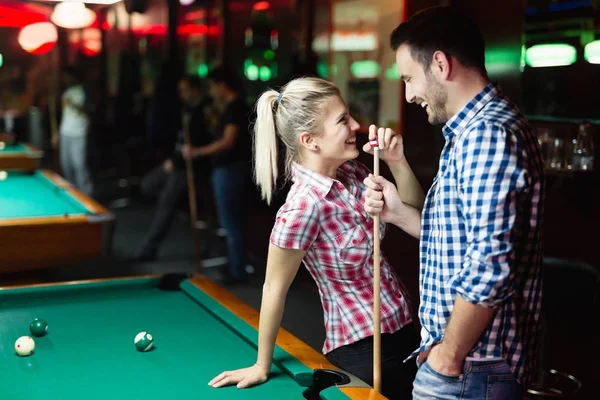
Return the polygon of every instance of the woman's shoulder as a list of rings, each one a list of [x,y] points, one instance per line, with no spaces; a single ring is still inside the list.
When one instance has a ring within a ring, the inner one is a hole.
[[[362,182],[367,176],[373,172],[364,164],[356,159],[352,159],[354,160],[349,160],[345,162],[342,166],[342,170],[348,175],[352,178],[356,179]]]

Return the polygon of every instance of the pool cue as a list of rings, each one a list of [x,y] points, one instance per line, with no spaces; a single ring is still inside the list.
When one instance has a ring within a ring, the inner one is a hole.
[[[374,326],[373,341],[373,376],[374,388],[377,392],[381,392],[381,336],[380,289],[380,217],[378,213],[373,219],[374,255],[373,259],[374,263],[373,267],[374,271],[374,290],[373,313]],[[379,176],[379,149],[377,139],[372,139],[370,143],[374,151],[374,175]]]
[[[47,87],[48,95],[48,106],[50,123],[51,137],[51,145],[53,157],[53,164],[55,171],[60,171],[59,136],[59,131],[57,113],[57,108],[59,104],[58,97],[58,92],[60,75],[58,55],[57,49],[53,49],[51,52],[50,82]]]
[[[195,267],[198,274],[203,276],[203,267],[201,257],[200,240],[199,233],[196,227],[197,215],[197,211],[196,196],[194,176],[193,166],[193,162],[192,158],[186,159],[185,158],[188,189],[189,204],[190,208],[192,237],[194,244]],[[184,143],[191,148],[191,144],[189,130],[189,116],[185,113],[182,115]]]

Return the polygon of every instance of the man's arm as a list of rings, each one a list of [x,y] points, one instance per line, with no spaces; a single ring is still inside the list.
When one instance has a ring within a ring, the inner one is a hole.
[[[456,373],[483,333],[488,329],[496,311],[514,291],[514,273],[512,266],[514,257],[513,243],[516,215],[518,210],[517,195],[527,185],[519,147],[516,137],[500,127],[482,126],[470,133],[457,146],[457,168],[459,193],[464,209],[467,248],[460,272],[452,284],[457,293],[455,305],[441,343],[431,351],[430,362],[433,368],[446,373]]]
[[[401,161],[394,163],[388,163],[388,166],[393,175],[400,197],[404,203],[413,207],[419,210],[423,209],[425,197],[423,189],[416,178],[405,157]]]
[[[233,124],[228,124],[225,128],[223,136],[219,139],[205,146],[198,147],[193,150],[193,157],[204,156],[208,156],[225,151],[229,150],[234,146],[237,139],[239,133],[239,129],[237,125]]]

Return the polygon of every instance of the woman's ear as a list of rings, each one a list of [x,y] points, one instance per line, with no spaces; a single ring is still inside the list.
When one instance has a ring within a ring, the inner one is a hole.
[[[318,145],[315,139],[310,133],[306,132],[302,132],[299,137],[300,143],[301,146],[309,150],[315,151],[314,150],[318,149]]]

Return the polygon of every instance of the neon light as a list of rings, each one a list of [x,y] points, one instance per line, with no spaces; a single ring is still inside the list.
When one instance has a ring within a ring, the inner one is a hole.
[[[261,11],[270,9],[270,3],[267,1],[261,1],[254,4],[253,9],[256,11]]]
[[[25,26],[25,27],[21,29],[18,35],[18,43],[26,52],[33,54],[44,54],[50,51],[55,45],[58,39],[58,34],[56,28],[52,23],[46,22],[42,22]]]
[[[371,60],[364,60],[360,61],[353,62],[350,68],[352,74],[357,78],[374,78],[378,76],[381,70],[380,64],[375,61]]]
[[[577,51],[573,46],[566,44],[539,44],[528,48],[526,51],[526,64],[531,67],[546,67],[565,66],[573,64],[577,59]]]
[[[584,49],[584,56],[585,60],[592,64],[600,64],[600,40],[596,40],[587,44]]]

